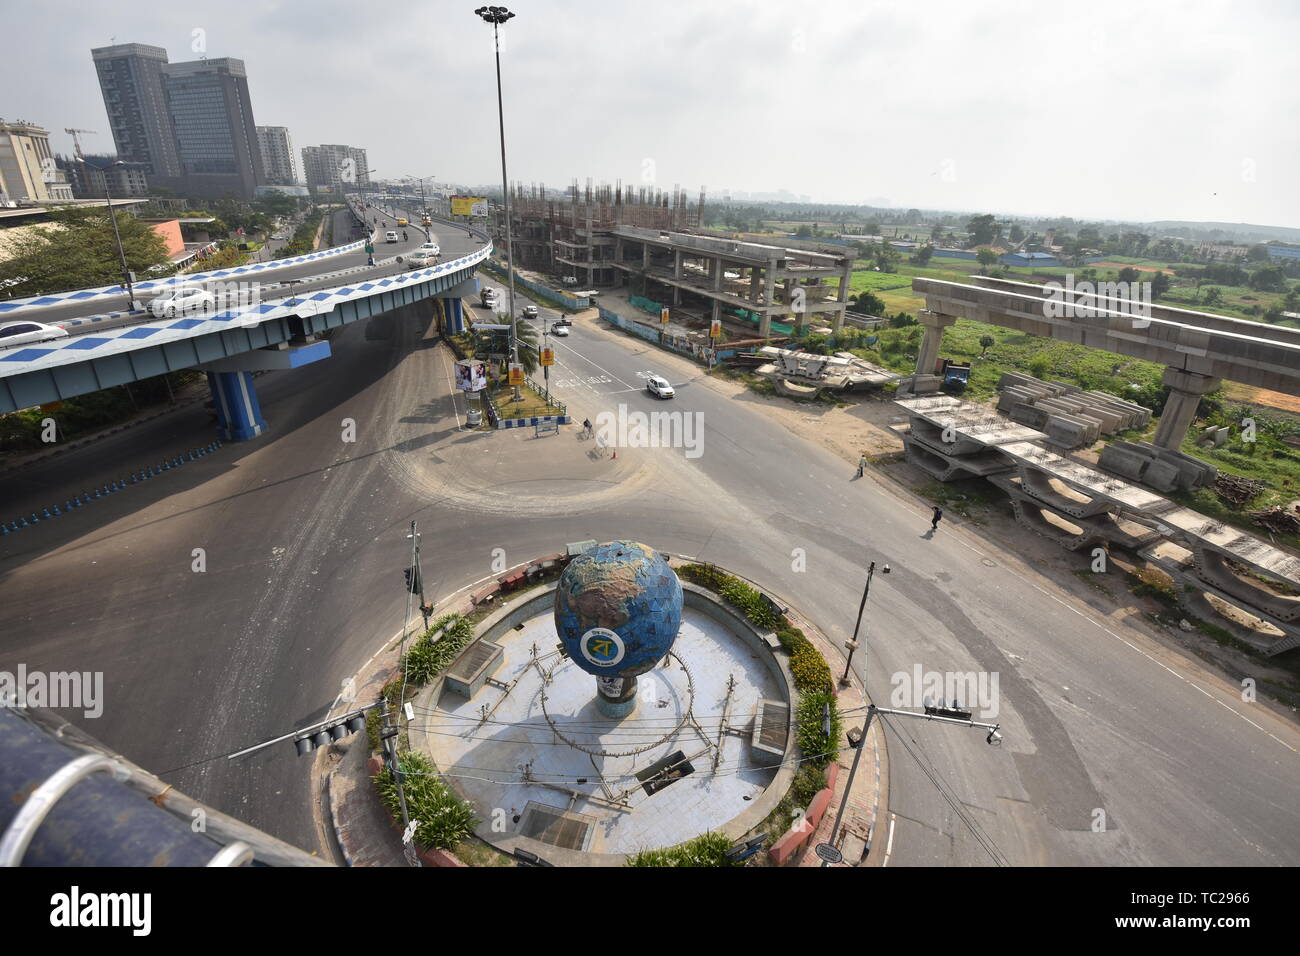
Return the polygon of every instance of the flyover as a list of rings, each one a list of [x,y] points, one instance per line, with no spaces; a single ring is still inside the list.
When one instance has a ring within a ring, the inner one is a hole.
[[[253,380],[254,371],[293,368],[329,357],[329,343],[319,337],[326,331],[426,299],[434,299],[450,330],[463,328],[461,296],[474,293],[474,268],[492,253],[491,243],[479,233],[443,243],[459,247],[446,260],[428,268],[408,270],[399,255],[428,238],[421,228],[406,226],[416,236],[395,246],[396,255],[368,266],[363,241],[296,259],[277,269],[250,267],[184,277],[186,281],[206,287],[270,273],[286,295],[260,302],[260,281],[253,301],[221,310],[158,320],[145,311],[101,315],[102,308],[127,305],[117,288],[72,291],[17,303],[24,317],[61,324],[71,333],[69,338],[0,350],[0,414],[41,405],[185,368],[199,368],[207,373],[222,438],[246,441],[265,430]],[[377,211],[364,210],[348,202],[355,217],[390,218]],[[161,291],[175,280],[149,283],[149,291]]]

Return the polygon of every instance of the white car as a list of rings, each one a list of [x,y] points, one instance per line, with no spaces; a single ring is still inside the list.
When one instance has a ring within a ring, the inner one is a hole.
[[[539,314],[538,306],[534,305],[525,305],[522,310],[522,315],[526,318],[537,318]]]
[[[61,328],[40,323],[27,321],[12,321],[5,323],[0,323],[0,348],[55,339],[68,337],[68,332]]]
[[[397,232],[389,230],[385,234],[385,241],[388,243],[395,243],[399,242]]]
[[[648,393],[659,398],[670,398],[674,397],[674,390],[667,380],[657,375],[651,375],[647,380],[647,389]]]
[[[569,327],[564,325],[553,324],[551,328],[551,334],[561,337],[567,337],[570,333]]]
[[[201,288],[181,286],[164,292],[150,302],[149,310],[154,316],[162,318],[174,316],[203,309],[211,310],[216,303],[212,294]]]
[[[420,246],[418,251],[423,253],[432,258],[437,258],[440,254],[440,247],[437,243],[427,242]]]
[[[435,258],[423,250],[416,250],[406,257],[407,269],[426,268],[435,263]]]

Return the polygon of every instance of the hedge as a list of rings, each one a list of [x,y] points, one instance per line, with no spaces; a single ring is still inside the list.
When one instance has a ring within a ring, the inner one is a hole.
[[[409,818],[419,822],[413,840],[424,848],[450,849],[471,833],[478,822],[471,805],[457,796],[440,778],[427,758],[421,754],[409,752],[398,757],[403,776],[403,788]],[[395,820],[400,819],[401,805],[392,771],[386,767],[374,779],[378,792]]]

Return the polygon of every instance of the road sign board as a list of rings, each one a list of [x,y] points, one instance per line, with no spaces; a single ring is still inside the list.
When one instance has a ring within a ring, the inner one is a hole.
[[[843,862],[843,857],[840,851],[835,847],[828,843],[820,843],[815,848],[815,852],[818,857],[828,863],[835,864]]]
[[[524,373],[523,366],[519,364],[511,364],[509,367],[509,384],[513,386],[524,384]]]
[[[669,320],[670,313],[668,307],[662,307],[661,310],[661,324],[668,324]]]
[[[547,347],[540,350],[540,365],[544,367],[555,365],[555,354],[554,349]]]

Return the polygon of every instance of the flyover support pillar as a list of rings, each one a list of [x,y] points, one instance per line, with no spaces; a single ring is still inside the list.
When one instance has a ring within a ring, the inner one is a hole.
[[[1163,374],[1162,383],[1170,387],[1170,393],[1159,421],[1152,443],[1158,447],[1178,450],[1194,420],[1202,397],[1219,386],[1222,379],[1168,367]]]
[[[957,317],[923,310],[918,313],[918,320],[925,330],[923,338],[919,349],[915,374],[900,383],[899,395],[913,395],[937,391],[941,383],[934,372],[942,342],[943,330],[955,323]]]
[[[244,371],[214,372],[209,370],[207,376],[218,421],[218,434],[223,440],[236,441],[246,441],[263,433],[266,428],[256,393],[252,372]]]

